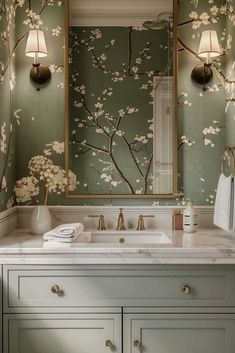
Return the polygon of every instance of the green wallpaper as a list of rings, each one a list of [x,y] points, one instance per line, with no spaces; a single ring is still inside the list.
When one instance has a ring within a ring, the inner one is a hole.
[[[229,15],[230,19],[226,24],[226,30],[229,34],[228,39],[228,50],[226,70],[226,79],[227,77],[226,86],[226,106],[225,110],[226,114],[225,120],[226,126],[226,145],[231,147],[235,147],[235,108],[234,110],[235,104],[235,85],[234,87],[235,81],[235,47],[232,43],[233,37],[233,33],[235,33],[234,24],[235,17],[232,13]],[[231,6],[233,3],[233,1],[230,1]]]
[[[64,124],[63,115],[64,103],[63,96],[64,92],[63,71],[63,6],[62,1],[47,0],[15,1],[6,0],[1,2],[0,9],[0,68],[1,72],[0,103],[0,172],[4,172],[4,182],[1,189],[0,200],[1,209],[12,206],[13,182],[29,174],[28,163],[31,158],[38,155],[45,155],[56,165],[63,166],[63,156]],[[232,1],[208,0],[180,0],[179,5],[179,71],[179,179],[186,197],[191,197],[197,205],[204,205],[213,204],[219,172],[220,155],[224,148],[226,140],[231,144],[235,144],[234,129],[234,105],[232,101],[227,106],[226,97],[233,98],[232,91],[234,87],[234,50],[230,48],[235,29],[235,15]],[[51,81],[48,86],[37,92],[29,80],[29,71],[32,61],[24,55],[25,39],[20,39],[39,21],[45,32],[49,55],[43,62],[50,64],[53,72]],[[192,82],[190,76],[192,68],[200,62],[195,56],[199,43],[201,30],[212,28],[217,30],[219,40],[227,55],[219,58],[214,69],[214,79],[205,93]],[[49,203],[54,204],[75,204],[84,203],[95,204],[92,200],[71,201],[65,199],[62,193],[50,196]],[[5,73],[4,69],[8,62],[9,49],[6,45],[5,37],[11,38],[11,49],[17,42],[16,49],[11,57],[10,64]],[[113,200],[112,204],[152,204],[153,201]],[[14,137],[16,131],[16,147],[14,150]],[[161,204],[179,201],[160,201]],[[16,10],[16,28],[13,27]],[[107,200],[95,201],[104,204]],[[4,17],[6,12],[8,18],[7,22]],[[6,143],[8,153],[4,152]],[[15,64],[15,79],[13,74],[14,70]],[[24,187],[21,192],[24,196]],[[30,2],[32,8],[28,8]],[[7,191],[5,186],[7,182]]]
[[[15,131],[18,120],[18,116],[17,112],[14,108],[15,84],[15,64],[14,55],[12,55],[12,50],[15,40],[14,36],[15,28],[15,11],[17,7],[14,0],[7,0],[0,3],[0,211],[7,207],[11,207],[14,203],[13,196],[13,186],[16,178],[15,167],[16,156],[15,151]]]
[[[195,54],[198,49],[201,31],[208,29],[216,29],[219,41],[223,48],[226,48],[229,33],[224,30],[228,16],[221,13],[221,7],[225,5],[225,1],[200,1],[196,2],[190,1],[182,1],[179,13],[179,20],[178,37],[181,44],[179,44],[179,87],[178,91],[179,101],[179,143],[180,177],[185,195],[193,199],[196,204],[213,204],[220,170],[220,156],[225,146],[225,90],[218,76],[218,71],[214,69],[214,80],[209,83],[207,92],[202,92],[202,89],[191,81],[191,74],[192,68],[200,63]],[[219,57],[217,65],[224,73],[226,65],[225,57]],[[180,146],[180,139],[186,142]],[[195,20],[194,22],[186,23],[191,20]]]
[[[145,30],[136,27],[71,27],[70,32],[70,51],[69,80],[70,84],[69,105],[70,116],[69,123],[69,135],[70,145],[69,152],[70,160],[69,165],[78,177],[79,184],[74,193],[79,194],[153,194],[153,165],[155,156],[153,154],[153,136],[155,123],[160,125],[160,121],[154,122],[153,117],[153,87],[154,77],[162,78],[172,76],[172,33],[168,26],[159,31]],[[171,93],[172,85],[167,89]],[[167,192],[172,193],[172,189]]]

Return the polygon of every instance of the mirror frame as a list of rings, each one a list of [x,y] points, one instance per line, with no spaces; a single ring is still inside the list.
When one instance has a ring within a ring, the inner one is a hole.
[[[110,194],[76,194],[69,192],[68,187],[66,189],[65,194],[65,198],[72,199],[174,199],[183,195],[178,190],[178,156],[177,149],[178,127],[178,101],[177,97],[178,89],[178,58],[177,35],[177,18],[178,20],[177,11],[177,0],[173,0],[173,64],[174,62],[173,73],[174,77],[173,92],[174,112],[173,117],[173,187],[173,192],[168,194]],[[69,0],[64,0],[65,13],[64,18],[65,51],[65,56],[64,60],[65,68],[64,66],[65,74],[65,93],[64,100],[65,102],[64,117],[65,161],[64,159],[66,173],[68,176],[69,166],[69,63],[68,57],[69,55]]]

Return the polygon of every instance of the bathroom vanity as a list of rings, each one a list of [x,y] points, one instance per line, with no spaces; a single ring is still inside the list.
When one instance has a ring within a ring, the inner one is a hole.
[[[25,231],[18,231],[0,241],[0,257],[2,265],[3,301],[3,353],[67,353],[139,352],[154,353],[158,352],[195,353],[234,353],[235,341],[235,243],[233,236],[217,230],[199,231],[193,235],[185,235],[181,232],[165,232],[169,238],[169,243],[150,245],[90,243],[75,243],[69,246],[45,246],[40,237],[30,235]]]

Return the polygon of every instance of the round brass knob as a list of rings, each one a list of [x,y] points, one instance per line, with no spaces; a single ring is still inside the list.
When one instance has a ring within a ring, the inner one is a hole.
[[[185,294],[189,294],[191,291],[191,287],[189,285],[186,285],[182,286],[182,292]]]
[[[141,342],[138,340],[134,340],[133,342],[133,346],[139,348],[141,347]]]
[[[113,346],[113,344],[111,340],[106,340],[105,342],[105,346],[108,347],[112,348]]]
[[[60,287],[57,285],[53,285],[51,288],[51,292],[54,294],[59,294],[60,292]]]

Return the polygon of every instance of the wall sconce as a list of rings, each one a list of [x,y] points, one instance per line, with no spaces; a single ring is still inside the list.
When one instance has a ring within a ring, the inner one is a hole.
[[[38,58],[47,56],[47,49],[45,41],[45,39],[43,31],[39,30],[31,30],[28,35],[25,53],[26,56],[33,57],[34,59],[33,65],[30,72],[30,76],[31,80],[37,84],[45,84],[51,77],[51,72],[48,66],[44,65],[41,65],[38,60]]]
[[[203,90],[206,90],[205,85],[207,83],[212,79],[213,75],[212,68],[211,70],[212,59],[221,55],[221,52],[216,31],[214,30],[208,30],[202,32],[199,48],[198,52],[198,56],[204,59],[206,61],[202,64],[200,64],[195,67],[192,72],[191,76],[194,81],[199,84],[204,86]]]

